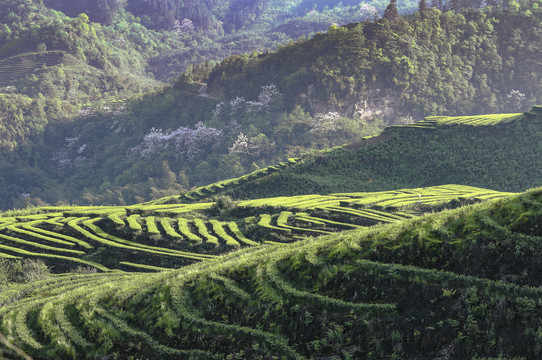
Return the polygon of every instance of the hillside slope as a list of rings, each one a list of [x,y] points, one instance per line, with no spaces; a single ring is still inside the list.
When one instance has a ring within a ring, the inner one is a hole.
[[[213,68],[213,62],[192,66],[174,85],[140,96],[140,91],[157,86],[157,80],[147,78],[152,67],[164,69],[179,60],[177,50],[195,62],[214,56],[223,57],[233,48],[245,53],[266,42],[246,30],[225,37],[210,35],[211,30],[189,31],[150,30],[142,19],[120,8],[111,24],[92,23],[87,16],[69,17],[48,8],[38,0],[20,3],[0,0],[0,37],[6,41],[0,44],[0,80],[4,85],[17,76],[16,82],[0,90],[0,208],[7,209],[32,204],[76,203],[82,205],[133,204],[176,194],[220,180],[237,177],[306,153],[356,141],[362,137],[379,133],[384,118],[393,123],[406,123],[430,114],[464,114],[503,110],[517,112],[540,99],[540,2],[521,1],[506,10],[499,6],[459,12],[430,9],[407,17],[331,27],[328,32],[283,47],[278,51],[231,57]],[[317,11],[335,11],[328,1],[298,1],[281,10],[283,14],[315,5]],[[197,1],[147,1],[149,5],[170,4],[198,9]],[[427,186],[435,183],[397,183],[397,179],[384,188]],[[309,192],[333,190],[323,183],[321,188],[311,182]],[[78,8],[86,2],[53,1]],[[494,184],[486,178],[475,183],[483,188]],[[267,10],[280,7],[280,0],[268,2]],[[119,4],[123,2],[104,0],[92,5]],[[537,183],[526,182],[513,190],[522,190]],[[269,36],[275,45],[285,38]],[[354,6],[352,2],[344,2],[344,7]],[[218,18],[224,14],[208,13]],[[375,186],[366,189],[381,190]]]
[[[511,194],[464,186],[448,185],[439,187],[397,190],[388,192],[297,196],[245,201],[237,203],[228,202],[223,198],[212,202],[189,204],[164,204],[166,199],[147,204],[140,204],[124,207],[119,206],[105,207],[42,207],[0,216],[0,258],[40,259],[55,273],[73,271],[81,267],[105,272],[122,270],[129,271],[156,271],[179,268],[186,265],[215,258],[219,255],[239,249],[267,244],[289,244],[307,236],[318,236],[371,226],[381,223],[391,223],[422,215],[426,212],[508,196]]]
[[[372,18],[378,9],[368,5],[327,3],[332,7],[313,11],[314,19],[305,19],[299,13],[308,5],[286,1],[203,1],[181,0],[169,1],[73,0],[34,0],[22,1],[0,0],[0,123],[0,155],[10,152],[36,135],[41,135],[47,123],[73,117],[89,107],[108,108],[102,101],[125,99],[164,85],[159,81],[172,81],[193,64],[204,63],[203,68],[211,68],[213,62],[231,55],[273,49],[298,37],[327,29],[333,23],[345,23]],[[287,29],[274,29],[288,20],[296,20],[300,28],[294,35]],[[273,21],[276,10],[281,9],[281,20]]]
[[[540,57],[542,7],[539,1],[519,0],[508,7],[494,4],[481,10],[448,11],[454,6],[447,2],[444,11],[433,8],[408,16],[391,19],[384,18],[374,22],[353,23],[343,27],[332,26],[327,33],[316,35],[308,41],[302,41],[282,47],[278,51],[248,56],[234,56],[217,65],[209,75],[208,86],[211,94],[232,99],[241,96],[249,99],[260,86],[273,83],[283,92],[289,109],[299,103],[315,112],[339,111],[344,114],[368,118],[376,116],[392,120],[399,115],[421,117],[432,115],[460,114],[465,115],[498,112],[513,112],[541,102],[542,65]],[[517,98],[515,90],[524,95]]]
[[[294,165],[255,180],[245,181],[224,192],[235,198],[245,198],[295,195],[300,194],[363,191],[376,191],[423,186],[432,186],[452,183],[475,186],[504,191],[522,191],[542,184],[542,163],[538,153],[542,145],[542,107],[534,107],[531,111],[524,114],[485,115],[468,117],[430,117],[423,121],[404,126],[394,126],[386,128],[381,135],[364,139],[357,143],[306,156]]]
[[[388,359],[393,358],[536,358],[540,356],[541,304],[541,251],[542,192],[540,188],[520,195],[392,224],[311,239],[289,245],[255,247],[177,270],[153,274],[133,274],[118,272],[99,274],[64,275],[28,284],[2,288],[0,295],[0,331],[8,338],[2,343],[14,344],[30,354],[45,359],[72,357],[93,359],[106,357],[215,359],[280,357],[286,359],[333,357]]]

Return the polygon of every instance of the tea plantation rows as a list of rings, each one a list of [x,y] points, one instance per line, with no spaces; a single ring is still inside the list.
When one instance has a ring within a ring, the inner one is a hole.
[[[53,66],[58,65],[64,56],[63,51],[47,51],[49,52],[37,53],[30,53],[14,56],[6,59],[0,60],[0,87],[12,85],[14,81],[21,79],[28,75],[35,73],[38,70],[45,66]]]
[[[233,359],[376,358],[538,358],[541,354],[542,284],[542,188],[528,192],[428,215],[285,244],[248,245],[225,224],[221,227],[245,249],[201,261],[187,257],[182,259],[199,263],[176,270],[145,273],[106,271],[96,274],[60,274],[45,280],[5,288],[0,291],[0,329],[7,354],[26,353],[37,358],[124,358]],[[166,232],[161,219],[186,218],[192,234],[202,237],[204,232],[196,232],[196,219],[203,220],[208,233],[219,239],[215,249],[235,247],[211,229],[213,218],[191,217],[190,206],[199,206],[199,215],[212,209],[214,204],[144,207],[108,208],[98,215],[99,209],[64,209],[61,217],[57,208],[42,209],[50,214],[5,218],[2,233],[7,233],[10,226],[39,234],[74,244],[72,251],[99,244],[112,252],[118,245],[129,246],[132,254],[151,250],[159,252],[160,257],[176,257],[181,251],[172,246],[159,246],[112,238],[131,226],[142,234],[154,231]],[[252,221],[275,227],[278,233],[299,231],[293,216],[312,221],[314,229],[332,230],[340,224],[324,222],[331,217],[315,216],[314,209],[339,207],[351,211],[375,210],[373,203],[385,204],[374,215],[406,218],[425,208],[424,198],[457,199],[462,187],[447,186],[439,188],[407,190],[377,194],[344,194],[316,197],[281,199],[280,212],[270,213],[275,204],[243,202],[228,212],[261,211]],[[499,196],[498,193],[472,188],[462,193],[467,198]],[[178,221],[168,220],[175,233],[183,235]],[[5,255],[20,256],[25,254],[3,249]],[[201,257],[214,252],[209,250],[193,256]],[[392,197],[400,207],[388,206]],[[57,249],[70,246],[51,242]],[[341,223],[360,226],[343,218]]]
[[[251,200],[231,204],[226,208],[218,202],[183,204],[145,204],[123,207],[45,207],[36,209],[37,214],[0,217],[0,257],[23,257],[41,258],[58,273],[81,267],[92,267],[104,272],[116,270],[133,271],[161,270],[175,268],[212,258],[224,253],[246,247],[256,246],[266,243],[290,243],[306,236],[317,236],[370,226],[380,223],[391,223],[414,217],[426,211],[445,206],[451,206],[505,196],[509,194],[471,187],[448,185],[436,187],[383,192],[301,196]]]
[[[242,182],[235,187],[223,192],[236,199],[309,194],[314,193],[321,194],[357,191],[367,192],[448,184],[459,184],[504,191],[521,192],[540,185],[542,174],[542,161],[539,152],[542,147],[542,106],[535,106],[523,114],[495,114],[457,117],[435,116],[407,125],[387,127],[379,136],[362,138],[358,142],[322,152],[313,153],[298,159],[295,164],[285,169],[254,179]]]

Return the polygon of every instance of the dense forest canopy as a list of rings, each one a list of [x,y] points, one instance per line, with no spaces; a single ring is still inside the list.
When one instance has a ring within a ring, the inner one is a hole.
[[[0,131],[0,153],[12,151],[17,145],[24,144],[32,134],[41,134],[49,122],[72,117],[90,103],[122,99],[162,86],[157,80],[172,80],[191,64],[221,59],[233,53],[247,53],[255,50],[272,49],[297,37],[326,29],[334,22],[343,23],[362,20],[373,16],[377,9],[371,6],[356,10],[350,5],[329,6],[320,10],[313,10],[310,18],[302,17],[305,5],[291,2],[197,1],[139,1],[101,0],[97,1],[27,0],[23,1],[1,0],[0,5],[0,79],[1,109],[3,125]],[[253,30],[239,24],[251,22],[258,25]],[[287,24],[290,20],[299,25],[292,29]],[[234,29],[223,29],[237,21]],[[279,13],[282,20],[272,20]]]
[[[411,16],[352,24],[342,27],[333,27],[325,34],[317,34],[312,39],[285,46],[273,53],[230,57],[214,68],[208,78],[210,93],[231,98],[253,94],[257,88],[268,83],[275,83],[284,93],[288,110],[299,104],[315,109],[335,110],[350,115],[357,113],[361,115],[376,102],[390,103],[396,115],[409,115],[419,118],[429,115],[452,114],[476,114],[524,110],[542,100],[542,65],[540,61],[542,37],[541,19],[542,13],[540,1],[513,1],[477,10],[470,6],[457,13],[448,9],[466,6],[471,3],[450,2],[435,8],[427,8]]]

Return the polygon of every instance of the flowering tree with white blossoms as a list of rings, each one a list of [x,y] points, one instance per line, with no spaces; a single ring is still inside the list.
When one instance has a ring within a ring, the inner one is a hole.
[[[65,138],[65,144],[56,151],[50,159],[56,164],[59,169],[64,170],[68,170],[75,166],[79,166],[84,161],[88,160],[86,156],[87,148],[87,144],[83,142],[80,136],[75,137],[69,137]]]
[[[525,100],[525,94],[521,93],[519,90],[513,89],[515,90],[511,90],[509,94],[507,94],[507,101],[513,106],[515,110],[520,110]]]
[[[147,158],[154,155],[167,151],[174,151],[176,157],[192,163],[206,153],[214,150],[222,144],[224,140],[223,131],[210,127],[206,127],[202,122],[198,122],[195,129],[184,127],[180,127],[174,131],[166,132],[160,129],[152,128],[150,132],[144,137],[143,143],[138,146],[131,149],[131,152]]]
[[[246,111],[246,101],[244,97],[236,97],[229,102],[230,108],[230,115],[233,115],[237,113],[242,113]]]
[[[233,144],[229,149],[229,153],[232,154],[245,154],[249,153],[249,151],[250,141],[248,137],[241,132],[236,140]]]
[[[229,105],[229,116],[242,116],[249,113],[260,113],[268,110],[271,105],[275,100],[279,99],[282,95],[275,84],[270,84],[261,87],[261,92],[259,93],[257,101],[248,101],[243,97],[237,97],[231,100],[227,103],[223,102],[217,103],[213,112],[213,117],[216,119],[221,119],[228,113],[227,108]]]
[[[173,30],[177,33],[179,34],[184,33],[190,33],[194,32],[195,28],[195,27],[193,23],[190,19],[186,18],[185,18],[181,21],[178,20],[178,19],[174,21]]]
[[[229,150],[230,155],[235,154],[245,156],[245,158],[255,159],[270,152],[273,148],[275,144],[274,142],[269,140],[264,134],[260,134],[254,137],[248,137],[241,132],[236,140]]]
[[[314,134],[321,135],[325,135],[329,133],[337,131],[338,121],[340,117],[339,113],[335,112],[329,112],[327,113],[322,113],[316,114],[314,118],[311,120],[310,124],[311,128],[310,132]]]
[[[266,86],[262,86],[262,90],[259,95],[258,97],[258,101],[261,105],[262,107],[267,108],[273,101],[282,96],[282,95],[277,88],[276,84],[271,84]]]

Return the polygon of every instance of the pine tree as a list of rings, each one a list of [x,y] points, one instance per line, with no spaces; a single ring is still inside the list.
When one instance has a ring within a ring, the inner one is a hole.
[[[383,18],[388,19],[388,20],[393,21],[398,17],[398,12],[396,6],[396,0],[391,0],[390,4],[389,4],[385,10]]]
[[[428,9],[428,5],[426,0],[419,0],[418,5],[418,9],[420,13],[421,15],[422,13],[422,12]]]

